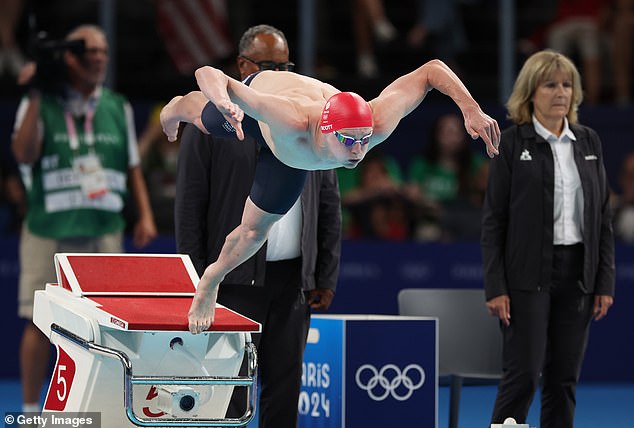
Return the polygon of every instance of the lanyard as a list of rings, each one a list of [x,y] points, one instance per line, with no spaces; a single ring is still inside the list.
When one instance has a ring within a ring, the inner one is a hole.
[[[70,112],[66,111],[64,115],[68,134],[70,148],[75,152],[79,147],[79,140],[73,117]],[[92,147],[94,144],[94,134],[93,125],[94,109],[90,109],[85,113],[84,126],[84,139],[88,147]]]

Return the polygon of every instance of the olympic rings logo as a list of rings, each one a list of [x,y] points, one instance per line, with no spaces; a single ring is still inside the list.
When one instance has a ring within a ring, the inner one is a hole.
[[[379,370],[370,364],[363,364],[356,372],[355,378],[357,386],[363,390],[367,391],[370,398],[375,401],[382,401],[390,395],[395,399],[399,401],[404,401],[409,399],[416,389],[421,388],[425,380],[425,373],[422,367],[416,364],[409,364],[402,370],[397,366],[393,364],[387,364]]]

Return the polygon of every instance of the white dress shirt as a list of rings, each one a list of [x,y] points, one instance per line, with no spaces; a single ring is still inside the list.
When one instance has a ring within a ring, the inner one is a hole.
[[[564,129],[559,137],[555,136],[540,123],[533,114],[533,122],[536,133],[542,137],[550,144],[554,159],[554,233],[553,240],[554,245],[570,245],[583,242],[583,192],[579,174],[573,157],[573,146],[576,137],[569,127],[568,121],[564,117]]]
[[[273,225],[268,235],[266,258],[267,261],[276,261],[293,259],[301,256],[301,236],[302,222],[301,195],[288,212],[278,221]]]

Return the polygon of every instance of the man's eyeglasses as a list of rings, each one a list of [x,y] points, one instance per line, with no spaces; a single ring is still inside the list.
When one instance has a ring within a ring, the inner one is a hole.
[[[362,145],[365,145],[369,143],[369,139],[373,133],[371,130],[369,134],[364,136],[359,139],[352,137],[344,135],[336,131],[332,131],[340,143],[347,147],[351,147],[358,142]]]
[[[295,67],[295,64],[291,62],[282,62],[280,63],[272,61],[255,61],[245,56],[241,55],[239,57],[244,59],[258,66],[260,70],[264,70],[287,71],[293,71]]]

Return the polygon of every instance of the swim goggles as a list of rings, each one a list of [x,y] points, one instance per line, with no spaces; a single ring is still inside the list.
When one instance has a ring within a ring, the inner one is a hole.
[[[351,147],[358,142],[362,145],[365,145],[369,143],[369,139],[374,131],[370,131],[370,133],[364,136],[359,139],[342,134],[337,131],[332,131],[340,143],[347,147]]]

